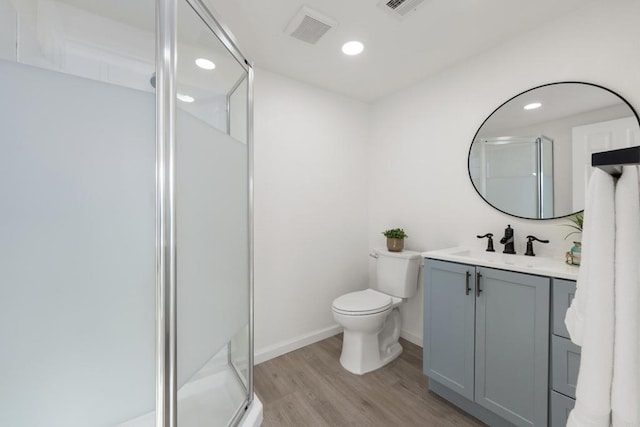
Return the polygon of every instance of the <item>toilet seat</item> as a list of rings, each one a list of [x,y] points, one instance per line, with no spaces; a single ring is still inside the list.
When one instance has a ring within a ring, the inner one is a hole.
[[[335,299],[332,305],[333,311],[340,314],[354,316],[362,316],[380,313],[390,309],[393,302],[390,296],[380,292],[371,289],[367,289],[363,291],[352,292],[341,296]]]

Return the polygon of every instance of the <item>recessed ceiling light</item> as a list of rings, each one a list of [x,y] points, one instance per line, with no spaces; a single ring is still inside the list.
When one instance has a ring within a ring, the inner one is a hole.
[[[534,102],[526,105],[524,107],[525,110],[531,110],[535,109],[540,108],[542,104],[538,102]]]
[[[195,60],[196,65],[201,68],[207,70],[212,70],[216,67],[215,63],[208,59],[204,58],[199,58]]]
[[[342,52],[347,55],[351,56],[360,54],[364,49],[364,45],[360,42],[358,41],[350,41],[345,43],[342,47]]]
[[[196,99],[191,96],[179,93],[177,93],[176,97],[181,101],[188,103],[191,103],[195,101],[195,100]]]

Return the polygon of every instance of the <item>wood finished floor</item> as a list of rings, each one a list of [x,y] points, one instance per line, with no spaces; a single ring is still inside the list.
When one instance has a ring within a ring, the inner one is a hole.
[[[343,335],[338,335],[260,364],[254,369],[255,390],[264,405],[264,427],[310,426],[365,426],[369,427],[422,426],[484,426],[481,422],[461,411],[441,398],[427,390],[427,379],[422,373],[422,348],[401,339],[404,350],[400,357],[385,367],[362,376],[354,375],[343,369],[339,362]]]

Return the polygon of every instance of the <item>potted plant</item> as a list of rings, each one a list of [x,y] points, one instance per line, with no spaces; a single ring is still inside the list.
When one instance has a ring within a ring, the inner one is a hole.
[[[392,252],[401,252],[404,247],[404,238],[408,237],[404,230],[400,228],[390,229],[381,233],[387,238],[387,249]]]
[[[566,255],[566,263],[573,265],[580,265],[581,257],[581,240],[573,241],[574,245]],[[579,212],[573,216],[569,218],[570,224],[563,224],[575,230],[565,236],[565,240],[570,236],[577,234],[581,234],[583,230],[583,212]]]

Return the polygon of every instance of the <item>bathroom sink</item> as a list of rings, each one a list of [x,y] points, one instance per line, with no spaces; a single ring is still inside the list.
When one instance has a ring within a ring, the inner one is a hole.
[[[577,279],[578,267],[568,265],[562,260],[548,257],[538,256],[527,256],[515,254],[506,254],[499,252],[487,252],[483,250],[464,247],[456,247],[447,249],[424,252],[422,257],[482,266],[546,276],[575,280]]]

